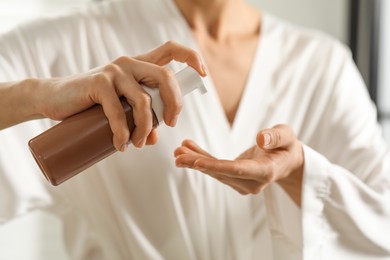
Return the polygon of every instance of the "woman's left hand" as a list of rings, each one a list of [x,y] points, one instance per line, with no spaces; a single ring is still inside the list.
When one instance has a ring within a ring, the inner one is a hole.
[[[265,129],[259,132],[256,139],[257,144],[244,152],[234,160],[221,160],[214,157],[202,149],[192,141],[186,139],[182,144],[182,146],[176,149],[174,153],[177,167],[182,167],[191,168],[202,172],[233,188],[241,194],[257,194],[262,191],[271,183],[276,182],[285,190],[299,207],[301,203],[301,189],[304,159],[302,146],[289,126],[285,125],[278,125],[270,129]]]

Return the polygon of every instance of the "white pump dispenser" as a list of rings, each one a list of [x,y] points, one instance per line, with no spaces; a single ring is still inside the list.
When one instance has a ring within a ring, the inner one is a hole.
[[[203,94],[207,93],[207,89],[201,77],[196,70],[188,66],[176,73],[175,76],[180,87],[182,96],[183,96],[197,89]],[[151,96],[152,100],[152,107],[155,114],[157,118],[159,123],[163,121],[163,111],[164,105],[162,100],[160,96],[159,89],[155,88],[144,87],[145,91]]]

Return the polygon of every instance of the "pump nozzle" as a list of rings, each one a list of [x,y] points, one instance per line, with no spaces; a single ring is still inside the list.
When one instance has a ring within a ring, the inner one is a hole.
[[[182,96],[186,95],[193,91],[193,90],[198,89],[202,95],[208,91],[201,77],[196,70],[188,66],[176,73],[175,76],[177,80],[181,90]],[[152,88],[144,87],[145,91],[151,96],[152,100],[152,107],[157,118],[159,122],[163,122],[163,110],[164,106],[158,89],[156,88]]]

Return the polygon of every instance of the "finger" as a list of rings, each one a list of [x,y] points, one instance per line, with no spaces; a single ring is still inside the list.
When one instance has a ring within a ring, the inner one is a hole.
[[[157,71],[158,75],[156,75],[158,82],[159,89],[159,93],[164,105],[163,117],[166,124],[172,127],[176,125],[178,118],[182,108],[182,96],[180,87],[172,71],[168,69],[163,67],[159,67],[159,71]]]
[[[200,154],[192,150],[187,147],[183,146],[179,146],[181,147],[176,148],[174,152],[174,156],[177,157],[183,154],[188,154],[197,155],[199,156]]]
[[[222,174],[219,172],[215,172],[209,169],[203,168],[198,168],[196,165],[202,157],[193,155],[186,155],[182,156],[179,156],[176,161],[176,165],[179,167],[185,167],[192,168],[210,176],[216,179],[238,191],[239,193],[244,194],[256,194],[260,192],[263,186],[258,181],[238,178],[235,176],[230,177]]]
[[[130,133],[128,128],[125,114],[122,106],[117,96],[115,95],[111,95],[107,93],[106,97],[102,102],[103,110],[108,119],[110,127],[113,133],[113,143],[115,148],[119,151],[123,152],[127,149]]]
[[[208,157],[215,158],[210,154],[195,143],[194,141],[190,140],[185,140],[182,142],[182,146],[186,147],[193,151],[197,153],[202,154]]]
[[[207,175],[231,187],[236,190],[241,194],[248,194],[248,192],[247,192],[231,180],[231,178],[223,176],[209,172],[205,171],[207,172],[199,171]],[[201,157],[197,156],[189,155],[185,155],[183,156],[179,156],[176,160],[176,166],[182,168],[191,168],[191,164],[192,165]]]
[[[239,186],[238,183],[237,178],[235,183],[232,179],[226,176],[223,176],[217,173],[213,173],[204,169],[200,169],[200,172],[210,176],[215,179],[231,187],[236,190],[241,194],[248,194],[249,192],[250,191],[245,191],[245,189]],[[192,165],[198,160],[202,157],[198,155],[198,156],[191,154],[187,154],[182,156],[177,157],[176,161],[176,165],[177,167],[186,168],[192,168]]]
[[[175,162],[177,167],[186,168],[193,168],[194,165],[196,161],[197,161],[200,159],[205,158],[203,155],[190,153],[191,154],[182,154],[177,156]],[[202,169],[200,170],[204,170],[206,169]],[[199,168],[196,169],[199,170]]]
[[[182,154],[200,154],[204,155],[208,157],[214,158],[214,157],[204,150],[200,148],[197,144],[190,140],[184,140],[182,143],[182,145],[176,149],[174,153],[175,157],[176,157]]]
[[[256,180],[262,177],[264,170],[259,166],[258,162],[251,160],[237,160],[233,161],[229,160],[220,160],[212,158],[208,158],[204,157],[205,158],[200,158],[193,163],[192,168],[208,173],[215,174],[231,178],[235,178],[252,180]]]
[[[201,58],[199,54],[193,50],[177,43],[172,41],[168,41],[168,42],[145,54],[135,57],[138,59],[147,62],[153,63],[161,66],[167,64],[173,60],[180,62],[186,63],[190,66],[197,70],[200,75],[206,76],[206,71]]]
[[[133,115],[135,126],[134,130],[131,136],[131,140],[136,147],[141,148],[146,144],[147,138],[152,130],[153,126],[153,115],[150,96],[140,87],[140,92],[139,97],[131,101],[130,102],[133,108]]]
[[[270,129],[265,129],[259,132],[256,139],[257,143],[260,148],[267,149],[286,148],[292,145],[296,139],[295,135],[292,130],[291,128],[286,125],[278,125]]]
[[[147,138],[146,143],[146,145],[153,145],[157,143],[158,139],[158,133],[156,129],[154,127]]]
[[[124,75],[121,77],[117,76],[116,80],[116,84],[119,86],[120,92],[127,99],[128,103],[132,106],[134,122],[136,127],[131,135],[131,139],[134,146],[140,148],[144,146],[147,142],[147,138],[152,130],[153,126],[153,115],[151,103],[151,99],[149,95],[131,76]]]
[[[96,82],[101,82],[94,86],[90,96],[93,102],[101,104],[104,112],[108,120],[111,129],[113,133],[113,142],[114,146],[117,150],[122,152],[126,149],[130,134],[127,124],[126,117],[123,108],[117,95],[112,85],[111,81],[105,74],[100,74],[96,77],[102,78]]]
[[[124,57],[116,59],[115,63],[119,65],[128,75],[133,75],[134,79],[138,82],[142,83],[150,87],[159,86],[159,93],[164,105],[163,117],[166,124],[170,126],[175,126],[180,112],[182,107],[182,100],[181,91],[177,81],[174,76],[172,72],[168,69],[163,67],[141,61],[136,61],[132,59]]]

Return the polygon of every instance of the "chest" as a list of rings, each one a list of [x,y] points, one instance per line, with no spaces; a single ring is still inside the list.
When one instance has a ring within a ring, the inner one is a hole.
[[[210,76],[217,92],[219,99],[229,122],[232,125],[238,108],[240,104],[241,98],[247,82],[251,69],[255,59],[255,55],[257,48],[258,37],[252,37],[254,38],[244,40],[230,44],[219,44],[207,42],[203,44],[199,44],[208,69],[209,76]]]

